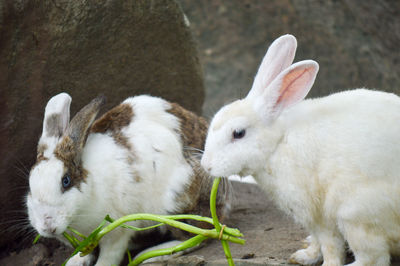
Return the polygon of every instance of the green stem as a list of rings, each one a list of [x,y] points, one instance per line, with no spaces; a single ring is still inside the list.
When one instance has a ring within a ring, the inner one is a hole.
[[[177,252],[181,251],[197,246],[202,242],[208,238],[201,235],[197,235],[189,239],[174,247],[156,250],[150,251],[143,254],[138,257],[127,266],[135,266],[150,258],[160,256],[167,255],[171,255]]]
[[[128,248],[126,252],[128,257],[128,262],[131,263],[132,261],[131,253],[130,252]]]
[[[213,224],[214,225],[217,232],[218,232],[221,230],[221,226],[218,219],[217,215],[216,206],[216,200],[218,189],[219,184],[220,182],[220,178],[215,178],[213,184],[210,197],[210,208]]]
[[[76,230],[68,226],[67,229],[70,231],[83,239],[84,239],[87,237],[85,236]]]
[[[124,224],[119,225],[123,228],[130,229],[136,231],[143,231],[159,227],[163,225],[164,224],[160,223],[155,225],[142,228],[140,228]],[[105,220],[111,223],[112,223],[116,220],[112,219],[108,214],[105,218]]]
[[[36,244],[40,238],[42,236],[39,234],[37,234],[32,244]]]
[[[64,232],[63,235],[71,244],[74,248],[77,248],[79,245],[79,241],[74,237],[66,232]]]
[[[213,184],[210,197],[210,209],[212,218],[216,231],[219,232],[222,230],[221,226],[218,219],[216,207],[216,200],[217,196],[218,188],[221,178],[215,178]],[[226,258],[228,261],[229,266],[234,266],[234,262],[231,254],[228,242],[227,242],[222,238],[221,237],[221,241],[225,254]],[[225,230],[225,229],[226,228],[222,229]]]
[[[165,218],[175,220],[182,220],[187,219],[199,221],[206,222],[210,224],[214,225],[214,222],[212,218],[195,215],[192,215],[188,214],[186,215],[178,215],[164,216]],[[243,237],[243,235],[238,229],[226,227],[223,232],[236,237]]]
[[[122,224],[130,221],[141,220],[150,220],[155,221],[169,225],[189,232],[197,235],[201,235],[206,237],[218,239],[220,234],[214,230],[209,230],[203,229],[189,225],[185,223],[166,218],[165,216],[149,214],[131,214],[133,215],[128,215],[120,218],[116,220],[112,223],[108,225],[101,229],[99,233],[95,237],[95,241],[99,241],[103,236],[116,228]],[[240,244],[244,244],[246,242],[242,239],[237,238],[226,234],[223,234],[221,239],[225,240]]]

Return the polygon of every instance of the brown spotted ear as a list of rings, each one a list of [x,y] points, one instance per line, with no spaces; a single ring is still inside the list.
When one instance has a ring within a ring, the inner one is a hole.
[[[37,151],[37,157],[38,161],[48,158],[52,153],[55,149],[56,145],[65,132],[68,126],[70,115],[70,109],[71,97],[66,93],[60,93],[49,100],[46,106],[45,111],[43,123],[43,129],[42,134],[39,141]]]
[[[92,100],[89,104],[84,107],[74,116],[69,125],[64,135],[64,141],[68,140],[70,144],[68,150],[75,155],[73,159],[75,164],[79,163],[82,150],[85,144],[91,127],[100,109],[105,102],[105,96],[99,96]]]
[[[70,114],[70,109],[71,97],[66,93],[60,93],[49,100],[46,106],[43,124],[43,128],[42,137],[55,137],[60,138],[63,134],[68,126]]]

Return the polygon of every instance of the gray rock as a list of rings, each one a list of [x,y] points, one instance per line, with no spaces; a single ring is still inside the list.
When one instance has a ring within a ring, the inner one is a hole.
[[[203,256],[189,255],[187,256],[185,256],[172,259],[168,261],[167,265],[170,266],[177,266],[190,265],[197,266],[204,265],[205,263],[205,259]]]
[[[400,56],[398,45],[400,41],[400,1],[385,0],[379,1],[370,0],[360,1],[346,0],[342,1],[276,0],[269,1],[257,0],[250,1],[234,0],[230,1],[214,0],[195,1],[179,0],[190,22],[195,37],[199,43],[200,59],[203,64],[207,91],[204,112],[207,116],[211,116],[224,104],[247,94],[257,69],[270,43],[282,34],[291,33],[298,38],[298,49],[295,61],[313,59],[320,63],[320,70],[314,86],[308,97],[324,96],[334,92],[353,88],[364,87],[394,92],[400,95]]]
[[[5,245],[12,246],[10,240],[15,239],[27,223],[25,214],[21,213],[24,208],[23,203],[28,184],[26,178],[36,155],[36,146],[41,130],[45,103],[52,96],[62,91],[70,93],[73,99],[72,114],[102,92],[108,99],[106,110],[122,101],[126,97],[144,93],[163,97],[170,101],[176,102],[200,114],[204,93],[201,70],[192,38],[179,6],[174,0],[83,1],[65,1],[61,0],[47,1],[30,0],[24,1],[0,1],[0,204],[0,248]],[[24,244],[30,244],[30,238]]]

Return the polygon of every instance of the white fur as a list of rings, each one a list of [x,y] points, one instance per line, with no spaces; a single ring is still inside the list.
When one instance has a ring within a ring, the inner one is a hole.
[[[305,227],[312,235],[310,246],[293,254],[290,260],[303,264],[311,264],[321,261],[321,252],[325,265],[342,265],[344,261],[345,240],[353,252],[356,260],[353,265],[390,265],[390,253],[399,254],[400,246],[400,98],[393,94],[362,89],[338,93],[323,98],[300,101],[306,95],[314,80],[318,66],[310,61],[304,61],[296,64],[310,68],[289,91],[288,97],[278,103],[283,84],[289,84],[276,79],[285,79],[288,72],[294,65],[285,70],[269,84],[264,84],[264,91],[253,92],[247,97],[222,108],[212,119],[201,164],[214,176],[228,176],[234,174],[252,174],[257,182],[282,209]],[[246,129],[246,135],[240,139],[233,139],[232,132],[236,129]]]
[[[60,93],[49,100],[46,106],[45,111],[45,116],[44,114],[45,119],[43,125],[42,135],[39,141],[39,145],[44,143],[49,148],[44,151],[44,157],[50,157],[58,142],[61,135],[57,136],[51,135],[48,131],[47,118],[53,115],[59,115],[60,119],[57,125],[61,132],[65,131],[69,123],[70,115],[70,111],[71,97],[66,93]]]
[[[52,143],[51,152],[46,153],[48,160],[41,161],[37,166],[32,169],[30,177],[30,192],[27,198],[28,213],[31,223],[41,235],[49,237],[56,237],[62,240],[61,234],[70,226],[87,235],[103,220],[106,214],[116,218],[130,214],[143,212],[161,214],[167,214],[176,210],[178,204],[174,200],[175,194],[182,191],[189,180],[192,170],[185,160],[182,154],[182,144],[178,133],[179,125],[177,118],[165,111],[169,107],[169,103],[159,98],[147,96],[138,96],[123,101],[132,106],[134,115],[133,121],[122,132],[128,139],[131,146],[131,151],[116,143],[110,134],[103,134],[97,133],[89,135],[82,154],[82,163],[88,174],[86,181],[80,184],[80,188],[74,187],[63,193],[61,189],[61,180],[65,171],[63,163],[55,157],[52,152],[55,147]],[[127,248],[130,238],[136,232],[129,230],[117,229],[103,238],[100,242],[100,254],[96,265],[107,265],[118,264]],[[77,256],[69,261],[68,265],[86,265],[91,258]],[[131,224],[137,226],[147,226],[150,222],[139,221]]]

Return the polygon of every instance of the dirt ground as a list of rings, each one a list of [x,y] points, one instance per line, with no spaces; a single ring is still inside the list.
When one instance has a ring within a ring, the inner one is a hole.
[[[290,254],[303,246],[302,240],[308,235],[299,225],[294,224],[290,218],[275,208],[274,204],[269,200],[267,195],[260,190],[255,184],[233,182],[233,186],[235,191],[235,196],[231,216],[226,223],[229,227],[239,228],[244,235],[246,242],[244,246],[236,244],[230,244],[231,252],[237,266],[256,265],[286,265]],[[4,266],[25,265],[61,265],[68,256],[72,250],[54,241],[42,241],[37,244],[19,252],[12,253],[0,259],[0,265]],[[226,265],[226,262],[222,247],[219,241],[210,241],[207,246],[183,256],[171,259],[167,262],[156,264],[159,265],[204,265],[213,266]],[[400,265],[400,261],[396,260],[391,265]]]

